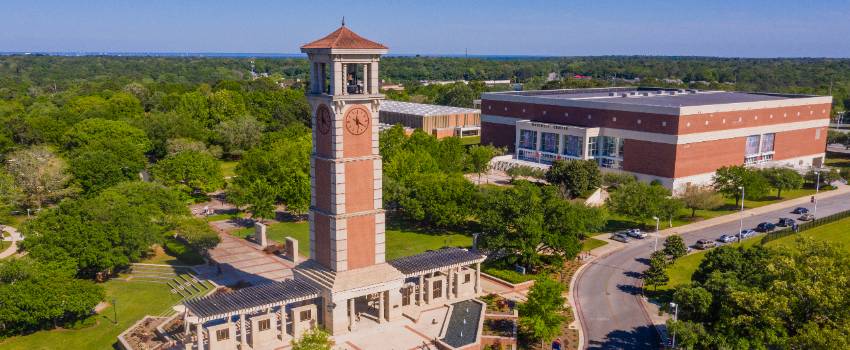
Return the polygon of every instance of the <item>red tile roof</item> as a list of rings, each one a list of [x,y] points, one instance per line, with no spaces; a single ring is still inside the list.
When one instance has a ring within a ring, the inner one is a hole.
[[[355,33],[344,26],[343,26],[330,34],[322,38],[302,46],[301,49],[387,49],[387,47],[383,45],[364,38]]]

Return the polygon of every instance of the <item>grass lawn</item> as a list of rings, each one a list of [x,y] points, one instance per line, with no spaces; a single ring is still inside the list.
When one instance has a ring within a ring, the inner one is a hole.
[[[117,340],[118,334],[128,328],[145,315],[158,315],[168,310],[179,301],[178,297],[170,291],[167,285],[163,284],[139,281],[131,281],[111,280],[103,284],[107,295],[106,300],[110,302],[114,299],[117,305],[118,325],[114,325],[114,310],[112,306],[106,308],[98,315],[93,316],[95,324],[86,328],[71,330],[61,329],[46,331],[40,331],[29,335],[13,337],[0,341],[0,348],[9,350],[16,349],[24,350],[45,349],[112,349]]]
[[[696,218],[691,218],[691,210],[687,209],[682,209],[677,217],[672,220],[673,227],[677,227],[698,221],[736,213],[740,210],[740,202],[736,207],[734,199],[725,199],[725,204],[717,209],[711,210],[696,210]],[[775,190],[766,196],[757,200],[745,198],[744,205],[746,209],[756,208],[792,199],[810,196],[815,193],[815,188],[806,188],[782,191],[782,199],[777,198]],[[612,232],[636,227],[641,225],[627,218],[617,214],[612,213],[605,227],[603,228],[603,232]],[[654,229],[655,225],[655,220],[649,220],[643,223],[643,228],[650,229]],[[670,228],[668,220],[661,220],[660,225],[660,229]]]
[[[2,252],[6,250],[11,244],[11,242],[9,241],[0,240],[0,252]]]
[[[587,238],[582,242],[582,246],[581,250],[582,252],[586,252],[591,250],[602,246],[607,244],[607,242],[598,239],[592,238]]]
[[[467,145],[473,145],[480,144],[481,137],[479,136],[468,136],[466,137],[461,137],[461,140],[462,144]]]
[[[229,178],[230,177],[235,176],[235,168],[238,164],[240,162],[236,161],[221,161],[220,164],[222,174],[225,178]]]
[[[824,241],[840,245],[850,255],[850,218],[846,218],[841,220],[808,230],[796,235],[792,235],[771,241],[765,244],[766,247],[782,248],[793,248],[797,237],[803,237],[810,238],[817,241]],[[669,289],[682,284],[688,283],[704,257],[707,251],[700,251],[677,260],[667,271],[670,279],[666,286],[660,287],[658,290]],[[741,243],[745,246],[750,246],[759,244],[764,236],[762,235],[746,239]]]
[[[831,167],[846,168],[850,168],[850,154],[837,153],[831,152],[827,152],[826,159],[824,162],[824,164]]]
[[[386,259],[390,260],[448,246],[470,247],[472,243],[472,237],[456,232],[442,232],[432,233],[414,229],[401,224],[392,223],[387,225],[386,232],[386,248],[387,254]],[[299,240],[299,253],[304,256],[309,256],[309,225],[307,221],[300,222],[281,222],[270,225],[267,232],[268,238],[281,243],[285,241],[285,237],[289,236]],[[253,234],[253,228],[245,228],[234,232],[233,234],[243,238]]]

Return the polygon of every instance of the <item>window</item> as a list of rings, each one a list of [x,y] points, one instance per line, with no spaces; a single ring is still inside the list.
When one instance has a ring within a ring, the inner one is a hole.
[[[532,130],[528,130],[520,129],[520,137],[519,146],[520,148],[531,149],[533,150],[536,149],[536,144],[537,132]]]
[[[259,331],[263,331],[267,330],[271,328],[271,320],[269,319],[263,319],[265,320],[260,320],[258,323],[258,329]]]
[[[769,152],[773,152],[774,150],[774,142],[775,134],[773,133],[768,133],[770,134],[766,134],[762,135],[761,146],[761,151],[762,153]]]
[[[216,330],[216,337],[217,341],[223,341],[229,339],[229,329],[218,329],[220,330]]]
[[[588,140],[588,155],[593,156],[597,156],[598,154],[598,150],[597,137],[590,137]]]
[[[442,281],[435,281],[433,285],[433,288],[432,299],[439,298],[442,296]]]
[[[304,310],[300,312],[300,319],[303,320],[308,320],[312,319],[311,314],[311,310]]]
[[[471,282],[471,274],[465,274],[464,277],[464,281],[463,283],[465,284]]]
[[[559,135],[554,133],[541,132],[541,146],[540,150],[544,152],[557,153],[559,144]]]
[[[760,145],[760,141],[761,135],[753,135],[747,137],[746,141],[745,154],[747,156],[754,155],[759,153]]]
[[[582,157],[583,149],[582,138],[578,136],[565,135],[564,139],[564,143],[563,154],[568,156],[575,157]]]

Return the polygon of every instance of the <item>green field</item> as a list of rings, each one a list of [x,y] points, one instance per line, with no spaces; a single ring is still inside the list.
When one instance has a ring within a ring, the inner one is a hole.
[[[235,176],[235,168],[238,164],[240,162],[236,161],[221,161],[220,164],[222,174],[225,178],[229,178],[230,177]]]
[[[164,284],[140,281],[111,280],[103,284],[107,295],[106,300],[110,302],[114,299],[117,305],[118,325],[114,324],[114,310],[112,306],[108,307],[98,315],[93,316],[94,325],[85,328],[73,330],[61,329],[46,331],[41,331],[24,336],[14,337],[0,341],[0,348],[9,350],[16,349],[24,350],[47,349],[112,349],[118,335],[145,315],[158,315],[167,311],[180,300],[176,294],[171,293],[168,286]]]
[[[400,225],[389,224],[386,229],[386,248],[387,254],[386,259],[390,260],[448,246],[470,247],[473,239],[468,235],[455,232],[443,232],[435,233],[425,232]],[[267,233],[268,238],[274,241],[283,242],[287,236],[297,239],[299,243],[299,253],[304,256],[309,256],[309,225],[307,221],[300,222],[281,222],[269,225]],[[254,232],[252,227],[233,232],[234,236],[246,237]]]
[[[608,243],[606,242],[598,239],[592,238],[587,238],[582,242],[582,246],[581,250],[582,252],[586,252],[605,245]]]
[[[840,245],[850,255],[850,218],[846,218],[841,220],[808,230],[796,235],[792,235],[771,241],[765,244],[766,247],[787,248],[793,248],[795,241],[798,237],[803,237],[810,238],[817,241],[824,241]],[[682,284],[688,283],[701,262],[707,251],[701,251],[679,259],[667,270],[670,279],[666,286],[658,289],[669,289]],[[745,246],[751,246],[756,244],[760,244],[763,236],[756,236],[741,242]]]

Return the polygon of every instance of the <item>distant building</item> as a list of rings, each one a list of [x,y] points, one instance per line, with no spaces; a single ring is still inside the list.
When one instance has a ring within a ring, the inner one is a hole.
[[[603,170],[627,172],[647,181],[660,180],[666,187],[676,190],[686,183],[708,183],[718,168],[731,165],[788,166],[801,170],[823,165],[827,128],[829,120],[832,98],[828,96],[641,88],[600,88],[540,91],[483,93],[482,98],[482,142],[510,148],[517,161],[549,164],[558,159],[595,159]]]
[[[475,109],[395,101],[384,101],[380,106],[379,119],[381,123],[392,125],[399,124],[407,128],[420,129],[439,138],[455,136],[461,137],[468,136],[476,136],[480,134],[480,110]]]

